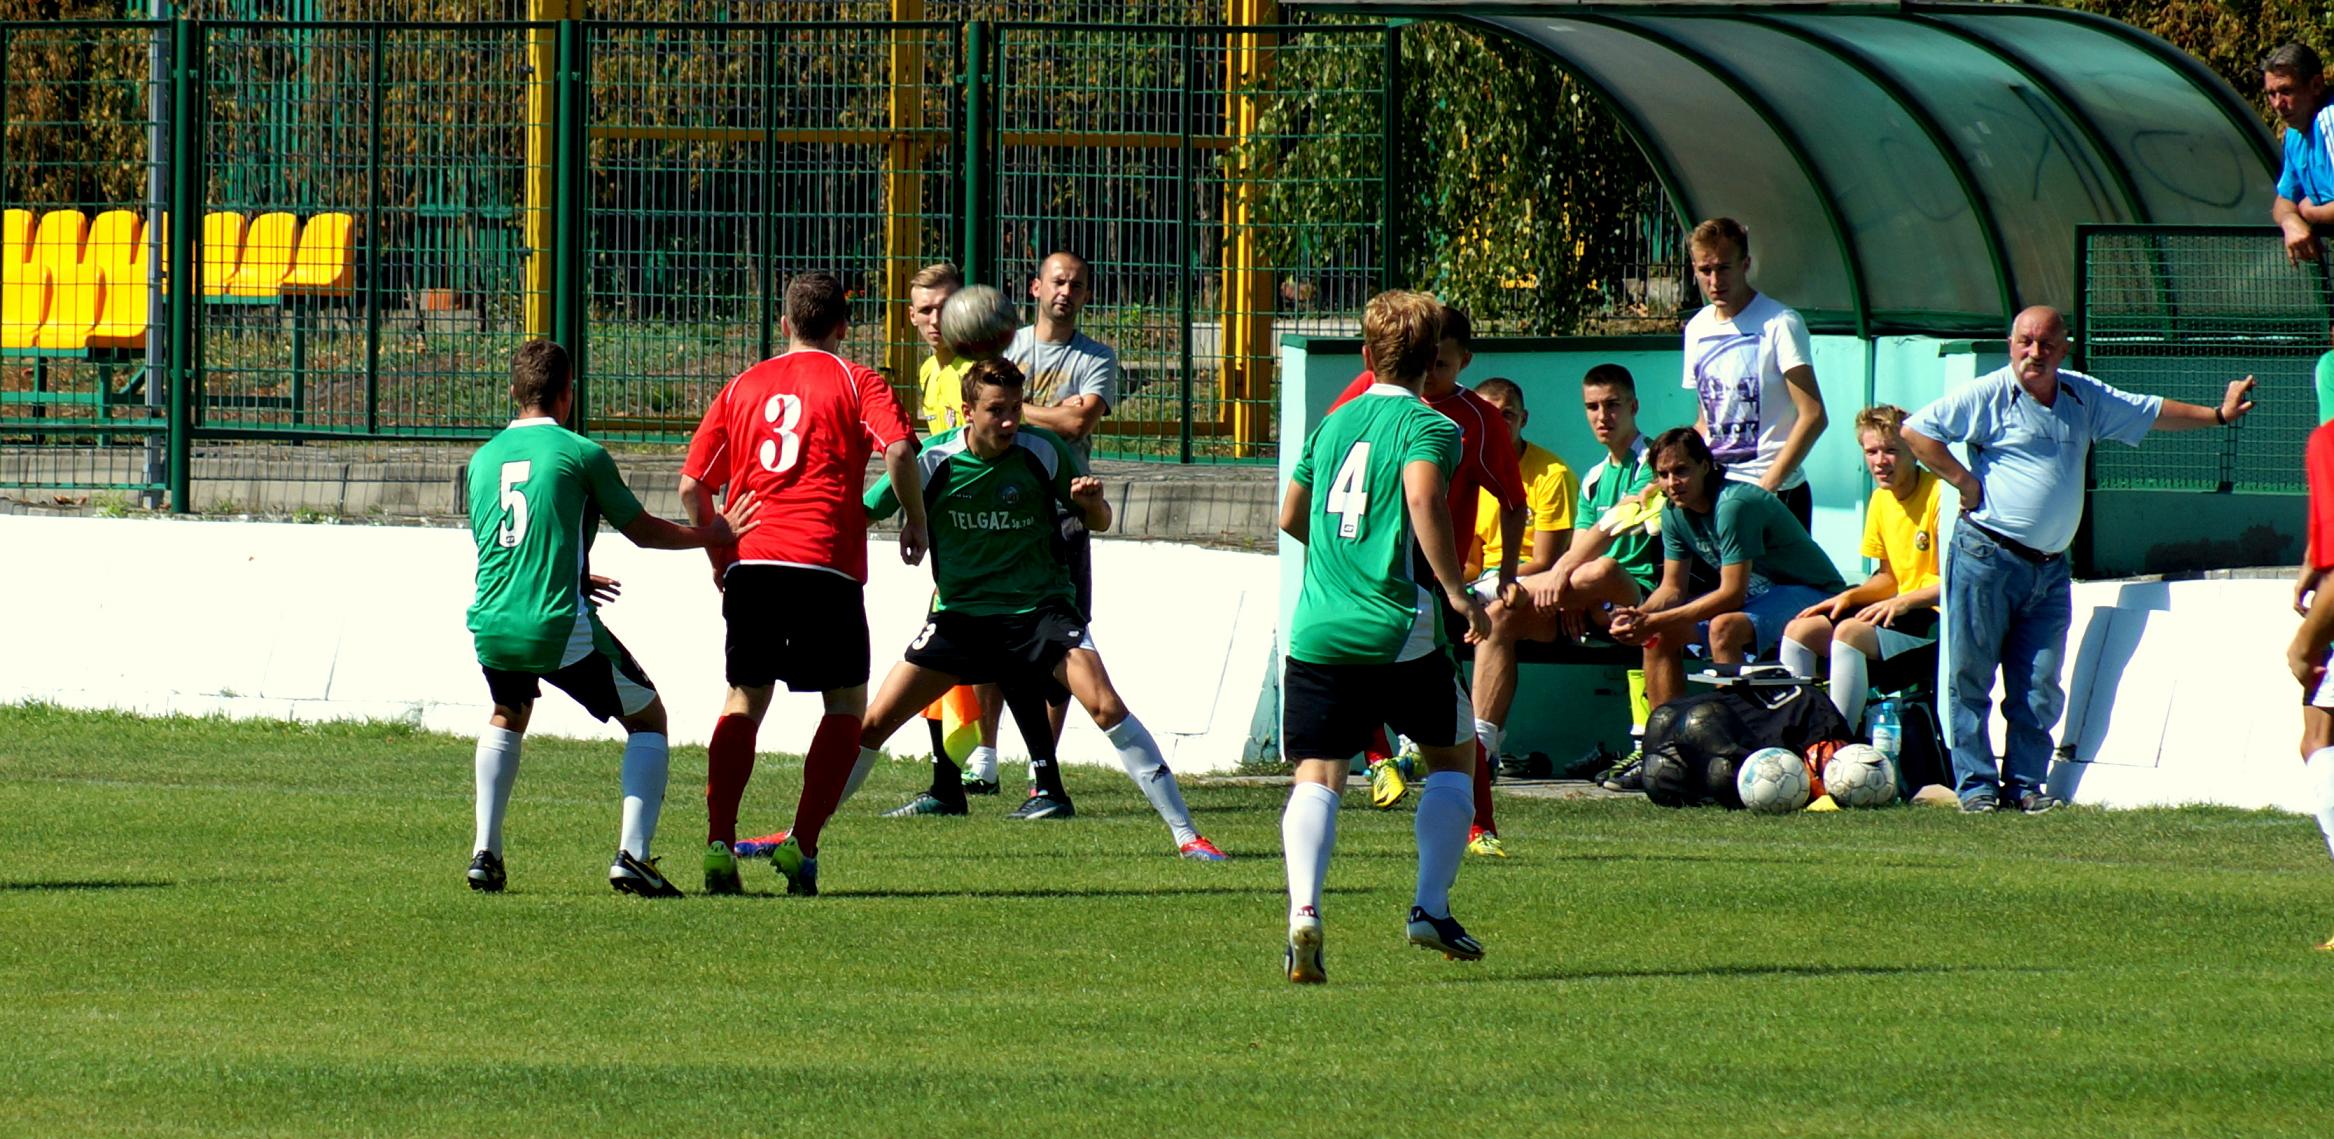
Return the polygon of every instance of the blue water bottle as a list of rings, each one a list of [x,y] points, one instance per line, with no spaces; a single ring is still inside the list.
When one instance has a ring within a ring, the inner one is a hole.
[[[1890,759],[1892,763],[1899,759],[1902,737],[1901,724],[1896,699],[1888,698],[1877,702],[1871,707],[1868,717],[1871,745]]]

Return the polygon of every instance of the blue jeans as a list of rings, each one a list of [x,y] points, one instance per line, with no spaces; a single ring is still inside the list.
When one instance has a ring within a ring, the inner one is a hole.
[[[1945,569],[1943,613],[1949,632],[1942,668],[1957,794],[1965,801],[1985,793],[2013,799],[2045,788],[2053,748],[2049,731],[2065,708],[2060,673],[2072,613],[2068,559],[2063,555],[2038,564],[2004,548],[1964,520],[1955,529]],[[1998,668],[2003,684],[2002,714],[2008,728],[1998,776],[1988,728],[1992,686]]]

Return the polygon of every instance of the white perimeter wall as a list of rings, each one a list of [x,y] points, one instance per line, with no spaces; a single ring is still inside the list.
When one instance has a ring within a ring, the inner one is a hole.
[[[474,551],[466,529],[0,516],[0,701],[44,700],[71,707],[301,719],[385,718],[458,733],[472,733],[487,715],[488,699],[463,619],[471,597]],[[1220,770],[1237,766],[1260,690],[1270,677],[1278,579],[1273,557],[1156,543],[1102,540],[1095,543],[1096,639],[1115,683],[1180,771]],[[624,593],[602,616],[655,680],[668,708],[674,741],[703,744],[721,704],[723,627],[708,565],[701,553],[646,551],[605,530],[595,545],[594,570],[623,581]],[[920,626],[930,589],[928,570],[901,566],[895,544],[872,540],[867,594],[876,685]],[[817,695],[780,695],[759,737],[763,751],[802,751],[822,711]],[[617,736],[548,688],[530,731],[586,738]],[[1075,709],[1061,751],[1070,761],[1115,762],[1109,744]],[[927,754],[925,730],[913,721],[889,743],[897,754]],[[1026,755],[1008,716],[1001,750]]]

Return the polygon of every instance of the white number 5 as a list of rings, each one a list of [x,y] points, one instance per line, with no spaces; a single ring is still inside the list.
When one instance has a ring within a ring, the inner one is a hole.
[[[500,473],[500,501],[505,513],[505,520],[498,532],[499,545],[505,548],[516,548],[526,535],[530,517],[529,504],[520,487],[531,476],[531,461],[511,461],[502,465]]]
[[[1367,483],[1370,442],[1363,440],[1353,443],[1329,487],[1326,503],[1326,511],[1339,517],[1338,537],[1346,539],[1360,537],[1361,522],[1367,507],[1369,497]]]

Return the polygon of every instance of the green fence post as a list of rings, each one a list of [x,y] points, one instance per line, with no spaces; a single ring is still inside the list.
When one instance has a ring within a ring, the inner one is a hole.
[[[1177,113],[1178,131],[1177,177],[1179,189],[1179,219],[1177,245],[1179,310],[1180,392],[1179,462],[1189,464],[1193,463],[1193,425],[1194,357],[1191,340],[1195,316],[1194,279],[1196,274],[1195,239],[1196,189],[1194,181],[1193,122],[1195,112],[1196,64],[1195,33],[1187,28],[1180,33],[1181,79]]]
[[[779,87],[775,76],[781,64],[777,28],[764,29],[762,60],[762,135],[758,182],[757,237],[761,299],[759,321],[759,359],[769,359],[777,354],[776,331],[777,278],[775,248],[778,241],[776,215],[776,163]]]
[[[364,384],[364,428],[368,436],[379,432],[380,297],[384,240],[381,227],[382,121],[384,110],[384,32],[378,22],[367,25],[370,62],[367,164],[367,220],[365,230],[365,298],[366,338]]]
[[[193,259],[199,227],[199,180],[194,145],[199,133],[199,110],[193,98],[200,22],[183,19],[172,26],[173,47],[170,80],[172,91],[170,214],[179,220],[170,229],[166,269],[175,279],[167,307],[169,362],[167,492],[172,513],[191,513],[191,389],[197,368],[194,329],[200,273]]]
[[[987,152],[993,108],[988,106],[988,75],[991,33],[985,20],[966,23],[962,84],[964,92],[964,144],[962,148],[962,185],[959,196],[963,202],[962,265],[969,283],[997,284],[994,260],[994,206],[990,195],[991,163]]]
[[[1381,248],[1380,286],[1383,291],[1398,288],[1403,284],[1399,268],[1403,241],[1401,230],[1401,199],[1397,172],[1401,169],[1400,122],[1403,111],[1401,34],[1404,23],[1399,21],[1387,24],[1382,39],[1380,182]]]
[[[588,93],[584,79],[585,48],[582,25],[574,20],[562,20],[559,25],[556,105],[558,109],[555,230],[560,236],[555,263],[555,337],[569,353],[574,393],[571,429],[587,434],[589,407],[585,341],[584,282],[588,222],[582,196],[587,192],[583,171],[587,161],[581,130]]]

